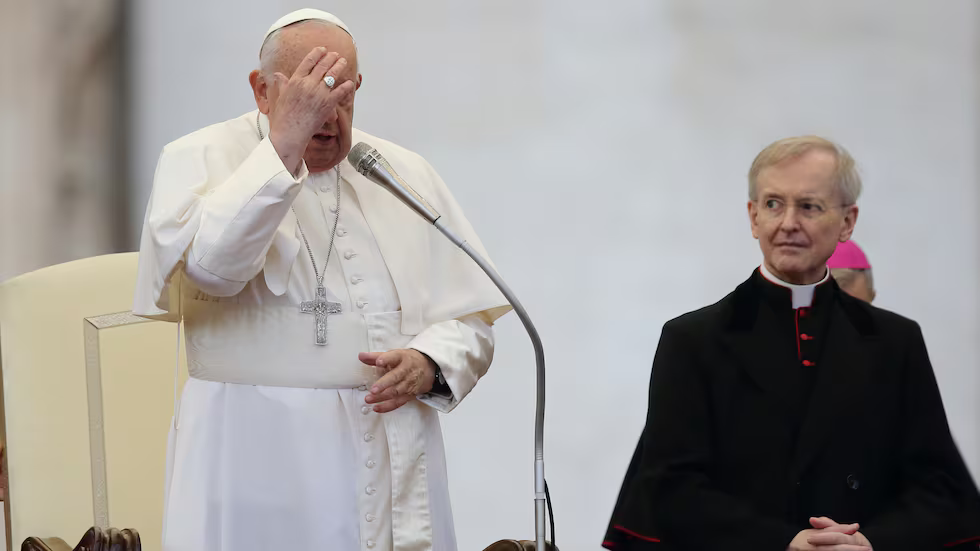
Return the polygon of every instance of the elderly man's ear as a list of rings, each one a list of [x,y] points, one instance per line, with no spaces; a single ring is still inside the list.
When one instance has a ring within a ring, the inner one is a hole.
[[[257,106],[260,112],[267,115],[270,107],[268,95],[269,91],[269,85],[258,70],[253,70],[249,75],[249,82],[252,89],[254,98]]]

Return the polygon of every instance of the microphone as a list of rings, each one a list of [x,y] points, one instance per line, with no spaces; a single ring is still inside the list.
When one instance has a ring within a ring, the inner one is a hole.
[[[544,474],[544,455],[545,367],[543,346],[539,334],[522,304],[489,262],[485,259],[467,242],[459,237],[446,226],[439,213],[434,209],[400,177],[377,150],[364,142],[360,142],[351,149],[347,159],[360,174],[389,191],[420,216],[432,224],[451,241],[468,255],[487,275],[510,303],[527,331],[534,351],[536,367],[536,396],[534,446],[535,543],[539,551],[552,548],[554,541],[554,517],[550,514],[551,502]],[[551,524],[552,545],[546,546],[546,501]]]
[[[441,215],[424,200],[413,188],[397,175],[395,171],[381,154],[374,148],[364,142],[360,142],[352,148],[347,158],[356,171],[387,190],[398,198],[406,205],[431,224],[435,224]]]

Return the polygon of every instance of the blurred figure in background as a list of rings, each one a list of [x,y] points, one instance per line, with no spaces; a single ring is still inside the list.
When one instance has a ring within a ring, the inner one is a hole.
[[[876,295],[874,286],[871,266],[861,248],[852,239],[838,244],[834,253],[827,262],[831,274],[843,291],[854,297],[869,303],[873,302]]]

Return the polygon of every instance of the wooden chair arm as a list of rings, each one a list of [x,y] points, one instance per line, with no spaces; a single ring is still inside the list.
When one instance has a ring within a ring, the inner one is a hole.
[[[60,538],[29,538],[24,541],[20,551],[141,551],[141,544],[138,531],[130,529],[118,530],[114,528],[105,529],[94,527],[89,529],[79,542],[77,546],[73,549]]]
[[[21,551],[73,551],[70,545],[60,538],[36,538],[32,537],[26,539],[21,546]]]

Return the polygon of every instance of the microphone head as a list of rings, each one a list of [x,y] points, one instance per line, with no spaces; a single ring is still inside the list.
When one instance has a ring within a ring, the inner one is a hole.
[[[355,170],[361,174],[366,176],[372,167],[378,162],[381,157],[375,148],[364,142],[360,142],[353,146],[347,157],[348,160]]]
[[[360,142],[353,147],[347,157],[348,161],[361,175],[390,192],[410,208],[433,225],[440,217],[439,213],[434,209],[409,185],[399,177],[383,156],[374,148],[364,142]]]

